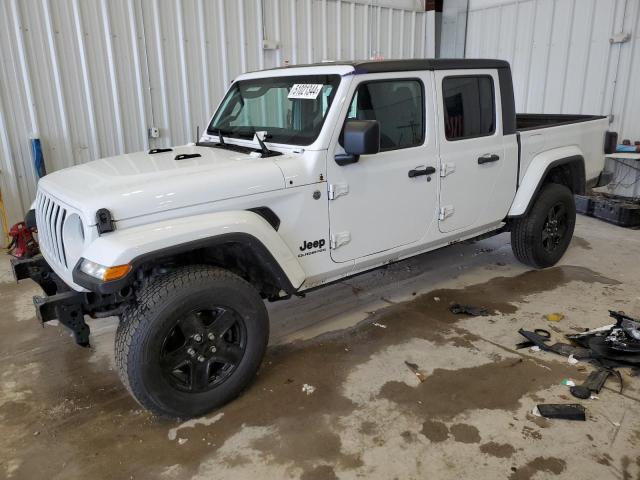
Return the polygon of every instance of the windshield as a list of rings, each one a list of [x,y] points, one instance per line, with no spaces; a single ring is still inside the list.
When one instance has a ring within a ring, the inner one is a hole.
[[[265,141],[270,142],[297,145],[308,145],[314,142],[320,132],[340,81],[340,75],[305,75],[244,80],[234,83],[222,102],[208,128],[207,132],[212,135],[220,133],[226,138],[253,138],[256,131],[267,131]]]

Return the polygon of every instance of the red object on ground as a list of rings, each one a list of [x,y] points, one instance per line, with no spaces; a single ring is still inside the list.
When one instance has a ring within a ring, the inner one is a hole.
[[[28,228],[24,222],[19,222],[10,228],[9,235],[11,239],[9,246],[9,253],[18,258],[29,258],[39,253],[39,246],[33,235],[35,229]]]

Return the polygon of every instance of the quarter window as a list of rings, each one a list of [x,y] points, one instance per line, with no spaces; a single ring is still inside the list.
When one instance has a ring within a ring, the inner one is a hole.
[[[348,112],[347,119],[370,120],[377,120],[380,125],[381,140],[380,145],[381,151],[405,148],[421,145],[424,140],[424,100],[422,84],[416,80],[403,80],[399,81],[375,81],[360,84],[354,96]]]
[[[444,78],[442,86],[444,106],[445,135],[448,140],[454,140],[491,135],[495,132],[495,115],[493,79],[489,76],[457,76]]]

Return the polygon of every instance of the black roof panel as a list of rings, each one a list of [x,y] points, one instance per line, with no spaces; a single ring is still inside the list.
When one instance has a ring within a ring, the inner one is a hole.
[[[370,60],[362,61],[332,61],[300,65],[292,65],[285,67],[280,67],[277,69],[301,67],[343,65],[354,67],[356,73],[375,73],[409,71],[463,69],[494,69],[509,68],[509,64],[507,61],[494,59],[399,59],[397,60],[386,60],[374,61]]]

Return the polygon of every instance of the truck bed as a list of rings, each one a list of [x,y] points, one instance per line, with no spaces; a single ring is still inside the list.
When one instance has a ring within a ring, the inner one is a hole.
[[[516,113],[516,130],[523,131],[547,128],[561,125],[565,125],[606,118],[605,116],[591,115],[567,114],[530,114]]]
[[[607,117],[594,115],[526,114],[516,114],[517,133],[519,137],[520,146],[518,186],[523,179],[533,158],[544,153],[566,157],[578,155],[584,157],[585,169],[585,182],[597,177],[604,167],[604,136],[609,124]]]

